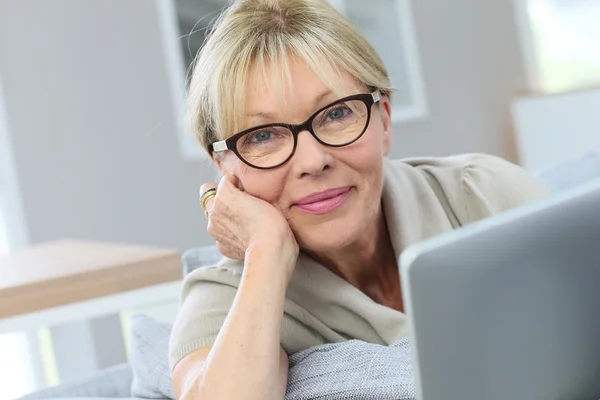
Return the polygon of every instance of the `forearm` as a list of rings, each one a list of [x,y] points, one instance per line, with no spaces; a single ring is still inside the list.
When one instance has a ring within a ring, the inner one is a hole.
[[[284,301],[287,282],[285,271],[287,266],[281,265],[283,256],[280,251],[267,248],[259,248],[248,254],[245,263],[244,273],[235,299],[231,309],[203,367],[201,376],[194,386],[194,398],[207,399],[282,399],[285,392],[285,387],[281,388],[280,376],[288,371],[280,371],[280,340]]]

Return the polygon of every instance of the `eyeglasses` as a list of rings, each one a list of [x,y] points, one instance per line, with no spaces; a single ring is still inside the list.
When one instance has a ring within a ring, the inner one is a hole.
[[[213,143],[210,147],[212,151],[217,152],[232,150],[245,164],[258,169],[269,169],[278,167],[290,160],[296,150],[299,132],[308,131],[319,143],[331,147],[341,147],[349,145],[358,140],[365,132],[369,124],[372,105],[376,103],[382,98],[379,90],[371,93],[366,93],[349,96],[338,100],[322,108],[301,124],[271,123],[251,128],[238,133],[223,141]]]

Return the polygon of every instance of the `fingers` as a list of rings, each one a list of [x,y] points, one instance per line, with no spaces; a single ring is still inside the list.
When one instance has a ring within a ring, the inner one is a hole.
[[[243,190],[242,185],[239,179],[235,176],[230,174],[225,174],[221,179],[218,184],[213,182],[209,183],[206,183],[202,185],[199,192],[200,196],[208,190],[211,189],[217,189],[217,193],[228,193],[232,189]],[[205,209],[209,212],[212,210],[215,200],[214,196],[205,201]]]
[[[224,175],[217,185],[216,183],[206,183],[201,186],[200,192],[203,193],[207,190],[213,189],[217,190],[216,196],[206,198],[205,203],[205,209],[208,217],[207,226],[207,231],[216,242],[219,252],[225,256],[232,259],[241,259],[244,257],[246,245],[239,241],[247,241],[245,232],[239,233],[239,221],[236,221],[236,213],[231,211],[233,206],[234,210],[239,204],[241,199],[237,196],[246,196],[240,192],[241,190],[241,184],[235,175]]]
[[[211,189],[215,189],[217,188],[217,184],[213,182],[209,183],[206,183],[201,186],[199,193],[200,196],[208,190]],[[211,198],[207,199],[204,205],[205,205],[205,209],[210,212],[213,206],[215,199],[213,195]]]
[[[226,186],[230,186],[239,190],[242,191],[244,190],[241,182],[235,175],[229,174],[225,174],[221,180],[219,184],[219,186],[223,185]]]

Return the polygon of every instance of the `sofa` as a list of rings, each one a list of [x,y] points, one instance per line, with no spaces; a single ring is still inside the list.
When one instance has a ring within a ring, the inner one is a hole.
[[[384,346],[355,341],[318,346],[290,356],[290,369],[286,399],[415,399],[408,339],[404,338],[390,346]],[[131,362],[102,371],[86,379],[75,382],[68,382],[56,387],[46,389],[24,396],[18,400],[56,399],[69,400],[132,399],[170,399],[174,398],[168,366],[167,352],[170,327],[143,315],[135,315],[132,322],[131,343]],[[596,154],[589,155],[535,173],[554,192],[564,191],[594,179],[600,179],[600,157]],[[184,274],[201,267],[214,264],[220,257],[215,247],[203,247],[186,251],[182,258]]]

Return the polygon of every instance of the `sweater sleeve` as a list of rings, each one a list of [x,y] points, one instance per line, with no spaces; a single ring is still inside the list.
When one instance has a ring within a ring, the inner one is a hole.
[[[197,269],[187,275],[182,286],[180,308],[171,332],[169,347],[169,362],[171,370],[186,356],[197,350],[214,344],[233,304],[238,291],[243,270],[243,262],[236,260],[225,260],[216,265]],[[300,302],[291,301],[286,295],[281,331],[281,346],[290,354],[321,344],[339,341],[344,339],[326,324],[311,315],[300,303],[313,304],[317,310],[323,310],[329,302],[325,296],[329,293],[327,279],[336,278],[333,274],[321,269],[307,271],[305,267],[298,265],[286,291]],[[316,285],[314,280],[319,280],[324,286]]]
[[[239,271],[223,266],[215,266],[213,267],[204,267],[191,272],[185,279],[183,283],[180,308],[171,332],[169,347],[169,363],[172,370],[179,361],[192,352],[201,348],[212,345],[215,341],[233,303],[239,282]]]
[[[417,161],[418,166],[436,179],[460,225],[464,225],[535,201],[548,195],[549,191],[543,184],[526,170],[498,157],[481,154],[468,154],[444,158],[427,160],[427,162]]]
[[[548,195],[549,191],[543,184],[524,169],[518,166],[497,157],[480,155],[472,155],[462,169],[460,180],[460,190],[458,200],[464,207],[456,207],[460,218],[466,222],[473,222],[535,201]]]

